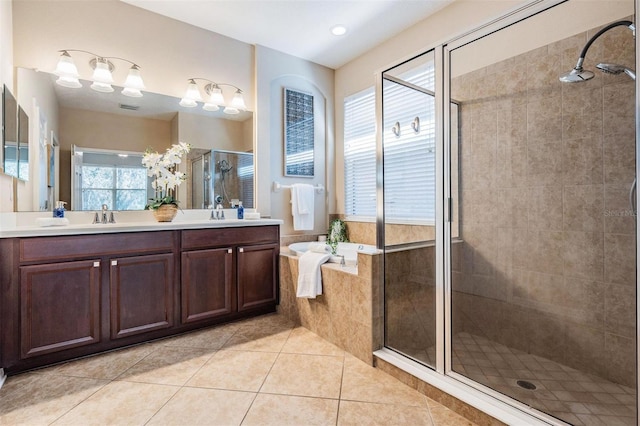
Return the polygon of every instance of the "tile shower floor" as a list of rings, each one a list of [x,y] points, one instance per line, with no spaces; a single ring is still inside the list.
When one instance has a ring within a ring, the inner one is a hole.
[[[373,368],[301,327],[296,327],[274,314],[199,331],[10,377],[0,391],[0,425],[28,424],[33,425],[62,424],[218,425],[472,425],[472,423],[379,370]]]
[[[524,403],[551,414],[575,425],[596,425],[611,426],[636,424],[635,415],[636,394],[634,389],[619,385],[541,357],[516,350],[481,337],[467,333],[458,333],[453,340],[453,370],[489,387],[515,398]],[[535,384],[536,390],[527,390],[517,385],[519,379]]]

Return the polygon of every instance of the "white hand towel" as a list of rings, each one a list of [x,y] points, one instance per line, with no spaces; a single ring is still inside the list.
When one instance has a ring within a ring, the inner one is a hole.
[[[310,251],[306,251],[299,259],[299,269],[297,287],[297,297],[315,299],[317,295],[322,294],[322,290],[321,265],[329,260],[330,256],[328,253],[319,253]]]
[[[293,217],[294,230],[313,230],[314,224],[314,187],[309,184],[293,184],[291,190],[292,215]]]

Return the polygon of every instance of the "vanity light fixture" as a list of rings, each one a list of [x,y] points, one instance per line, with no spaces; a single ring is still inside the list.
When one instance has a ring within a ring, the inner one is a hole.
[[[223,83],[217,83],[205,78],[194,77],[189,79],[187,90],[184,96],[179,103],[181,106],[190,108],[198,106],[198,102],[203,102],[203,100],[198,86],[195,80],[202,80],[208,82],[204,87],[204,92],[208,95],[208,99],[204,102],[203,109],[207,111],[218,111],[220,107],[224,107],[223,112],[227,114],[236,114],[247,109],[244,100],[242,90],[233,84]],[[230,103],[226,103],[220,86],[229,86],[235,88],[236,91]]]
[[[59,77],[55,82],[62,86],[72,88],[80,88],[82,85],[79,80],[79,74],[76,66],[69,52],[80,52],[94,56],[88,63],[94,71],[91,79],[93,82],[90,87],[94,90],[105,93],[109,93],[114,91],[113,87],[111,86],[114,82],[112,73],[115,68],[111,60],[119,60],[127,62],[131,65],[128,75],[124,83],[124,87],[121,93],[126,96],[133,97],[143,97],[141,90],[146,89],[140,74],[140,67],[133,62],[123,58],[102,56],[87,51],[74,49],[60,50],[61,55],[54,73]]]

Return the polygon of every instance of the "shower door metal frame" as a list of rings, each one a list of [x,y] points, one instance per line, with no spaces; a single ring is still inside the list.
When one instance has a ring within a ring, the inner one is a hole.
[[[561,420],[529,406],[453,371],[451,363],[452,355],[451,333],[452,329],[451,233],[452,211],[450,125],[451,121],[451,109],[444,107],[451,102],[450,68],[450,54],[454,50],[568,1],[564,0],[535,0],[479,27],[447,42],[430,47],[417,54],[386,68],[376,76],[377,162],[377,228],[378,248],[384,249],[383,131],[382,87],[383,73],[397,66],[430,51],[434,51],[436,83],[435,87],[436,115],[436,242],[436,345],[437,355],[435,371],[422,364],[385,347],[376,352],[376,356],[433,385],[473,406],[482,405],[484,411],[510,424],[521,424],[524,420],[527,424],[566,425]],[[636,80],[636,178],[640,161],[640,148],[637,143],[640,138],[640,86]],[[640,295],[636,290],[637,306],[636,328],[637,340],[637,354],[640,354]],[[636,69],[640,69],[640,46],[636,43]],[[640,247],[636,244],[636,264],[640,254]],[[635,11],[640,10],[640,0],[635,0]],[[640,231],[636,228],[636,241],[640,240]],[[636,289],[640,273],[637,268]],[[640,400],[637,400],[638,409],[640,413]],[[640,389],[640,377],[636,380]]]

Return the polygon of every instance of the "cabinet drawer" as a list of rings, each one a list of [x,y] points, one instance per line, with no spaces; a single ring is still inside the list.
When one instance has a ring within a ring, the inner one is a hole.
[[[279,227],[277,226],[258,226],[238,228],[222,228],[212,229],[190,230],[182,231],[182,247],[184,250],[213,247],[225,247],[229,245],[234,245],[264,243],[278,243],[279,235]]]
[[[20,262],[43,262],[53,260],[63,260],[86,257],[95,257],[110,254],[122,255],[172,251],[175,231],[162,231],[160,232],[142,232],[92,235],[24,238],[20,239]]]

